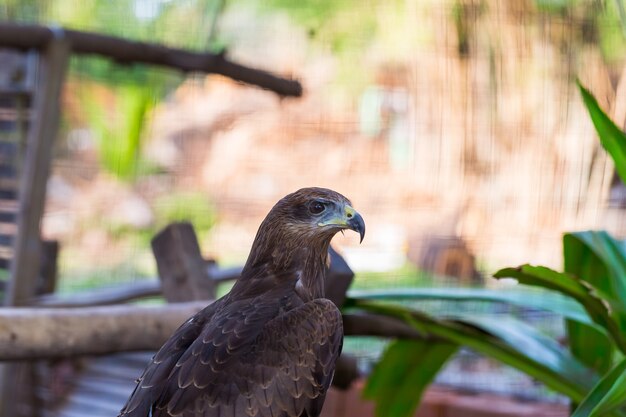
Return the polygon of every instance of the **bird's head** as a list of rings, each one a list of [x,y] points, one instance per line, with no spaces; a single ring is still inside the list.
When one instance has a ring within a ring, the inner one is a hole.
[[[322,188],[303,188],[280,199],[270,211],[260,226],[252,246],[251,251],[241,276],[231,292],[239,295],[259,292],[274,288],[277,282],[293,284],[303,297],[318,298],[324,296],[324,279],[329,258],[328,253],[330,241],[337,232],[347,229],[357,232],[362,240],[365,233],[365,225],[362,217],[351,205],[349,200],[337,192]],[[251,280],[255,280],[255,285],[246,285]]]
[[[362,240],[365,233],[365,225],[362,217],[351,205],[350,201],[342,195],[332,190],[321,188],[304,188],[286,196],[277,202],[268,214],[258,230],[247,264],[249,268],[269,263],[280,266],[296,262],[303,257],[326,258],[330,241],[337,232],[347,229],[357,232]]]
[[[359,234],[362,242],[365,232],[365,224],[363,218],[352,206],[348,199],[335,191],[323,188],[303,188],[282,198],[272,209],[265,220],[274,223],[274,227],[282,228],[282,233],[302,239],[329,241],[337,232],[346,229],[353,230]]]

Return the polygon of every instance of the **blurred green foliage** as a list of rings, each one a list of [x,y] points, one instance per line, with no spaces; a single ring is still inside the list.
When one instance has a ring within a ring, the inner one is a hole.
[[[165,194],[156,198],[152,204],[154,215],[154,221],[147,227],[140,229],[126,225],[108,225],[108,231],[112,238],[119,239],[132,238],[134,246],[144,248],[150,246],[151,239],[161,230],[169,224],[175,222],[188,222],[192,224],[200,242],[207,237],[209,232],[217,220],[217,211],[206,194],[202,192],[183,191]]]
[[[0,19],[24,22],[33,22],[58,25],[74,29],[84,30],[125,37],[134,40],[162,43],[171,46],[201,50],[206,50],[209,33],[213,22],[213,13],[220,11],[214,7],[222,0],[187,0],[183,1],[161,0],[80,0],[4,0],[0,7]]]
[[[101,101],[97,100],[98,96],[91,89],[81,89],[81,95],[80,99],[84,113],[98,145],[100,162],[102,167],[117,177],[124,180],[132,180],[138,174],[142,134],[144,129],[147,114],[154,104],[153,92],[149,88],[135,84],[121,84],[112,88],[114,107],[113,111]]]
[[[153,262],[149,253],[144,254],[134,253],[132,257],[125,261],[105,268],[88,264],[81,262],[81,253],[63,248],[61,263],[64,267],[64,274],[63,279],[59,280],[55,292],[61,294],[68,294],[77,293],[82,291],[91,290],[105,286],[113,286],[128,284],[129,279],[137,280],[143,280],[154,279],[156,276],[155,268],[152,266]],[[143,259],[138,259],[139,255]]]
[[[123,181],[132,181],[148,166],[141,158],[141,147],[148,114],[154,105],[183,81],[184,75],[177,72],[137,65],[122,65],[100,57],[75,57],[71,63],[69,80],[79,87],[79,100],[83,112],[82,117],[95,138],[102,168]],[[221,12],[222,0],[193,0],[181,2],[165,0],[86,0],[77,2],[72,0],[28,0],[24,1],[6,0],[0,7],[0,19],[58,25],[69,28],[96,32],[124,37],[133,40],[162,43],[171,46],[199,50],[211,50],[215,44],[208,34],[214,33],[215,14]],[[92,88],[95,82],[109,89],[114,99],[104,101],[100,90]]]
[[[151,239],[163,228],[173,222],[188,222],[192,224],[201,244],[217,221],[217,212],[209,197],[203,192],[173,192],[158,197],[152,202],[153,220],[150,224],[142,228],[124,223],[104,221],[101,217],[94,217],[80,227],[84,230],[99,230],[104,233],[106,241],[114,249],[103,247],[100,259],[101,264],[93,265],[85,260],[83,253],[84,248],[68,245],[61,252],[60,266],[63,271],[63,279],[59,280],[59,291],[67,293],[100,287],[105,284],[112,285],[127,283],[129,279],[151,279],[157,275],[153,256],[149,250]],[[233,283],[225,283],[226,288]]]
[[[216,221],[216,209],[204,193],[188,192],[179,192],[165,195],[156,200],[154,205],[156,221],[155,226],[158,230],[173,222],[186,221],[192,223],[196,232],[202,238],[212,228]]]
[[[626,44],[624,40],[626,36],[626,14],[622,0],[605,0],[601,1],[591,0],[535,0],[534,2],[539,12],[548,16],[554,16],[570,23],[569,34],[565,37],[566,43],[560,46],[568,50],[580,49],[583,44],[596,44],[608,64],[621,64],[626,54]]]
[[[262,7],[270,11],[283,11],[287,13],[298,23],[306,28],[312,41],[319,40],[330,47],[334,53],[340,55],[362,50],[377,34],[378,29],[376,16],[381,5],[379,1],[335,0],[305,0],[301,1],[279,0],[270,0],[262,2]],[[385,2],[385,7],[390,7],[399,2],[395,1]]]

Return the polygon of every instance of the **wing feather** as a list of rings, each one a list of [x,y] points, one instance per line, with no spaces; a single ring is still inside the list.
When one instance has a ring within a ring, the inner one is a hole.
[[[250,300],[237,301],[208,310],[184,323],[153,358],[120,416],[125,417],[147,417],[151,410],[154,417],[176,416],[187,417],[317,417],[333,375],[335,363],[341,349],[343,332],[340,312],[330,300],[318,299],[304,303],[292,300],[295,308],[285,309],[284,300],[266,294]]]
[[[154,356],[138,380],[137,385],[119,415],[121,417],[143,417],[148,416],[153,403],[169,380],[170,372],[180,357],[197,338],[206,324],[214,314],[217,304],[213,303],[202,310],[181,325]]]
[[[207,325],[198,337],[179,358],[175,367],[171,368],[169,379],[176,382],[167,385],[155,403],[157,410],[156,416],[213,417],[298,417],[302,416],[315,417],[319,414],[327,390],[331,381],[335,362],[340,352],[342,337],[341,315],[332,302],[322,299],[316,299],[285,312],[281,311],[277,302],[271,307],[258,308],[263,299],[244,305],[232,305],[239,311],[226,314],[227,320],[217,320],[217,325]]]

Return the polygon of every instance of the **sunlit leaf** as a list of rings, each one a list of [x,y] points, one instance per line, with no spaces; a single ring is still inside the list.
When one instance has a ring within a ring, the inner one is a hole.
[[[598,297],[593,289],[574,275],[558,272],[545,267],[539,266],[523,265],[517,268],[506,268],[499,271],[493,276],[496,278],[514,278],[523,284],[542,287],[556,291],[573,298],[583,306],[593,321],[604,328],[613,339],[618,346],[626,347],[626,339],[620,329],[619,322],[614,319],[605,300]]]
[[[592,386],[597,376],[574,358],[554,341],[548,342],[548,338],[512,320],[505,322],[498,317],[470,317],[454,320],[438,319],[422,312],[399,306],[369,300],[351,299],[350,304],[356,308],[370,312],[395,317],[405,322],[424,334],[438,339],[469,348],[488,357],[498,360],[517,369],[542,382],[554,390],[570,397],[575,401],[580,401]]]

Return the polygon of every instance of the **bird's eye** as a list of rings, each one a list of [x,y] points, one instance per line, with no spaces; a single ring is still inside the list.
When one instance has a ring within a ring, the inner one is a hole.
[[[316,215],[321,213],[325,210],[325,206],[322,202],[318,201],[315,201],[311,203],[309,207],[309,210],[311,213]]]

